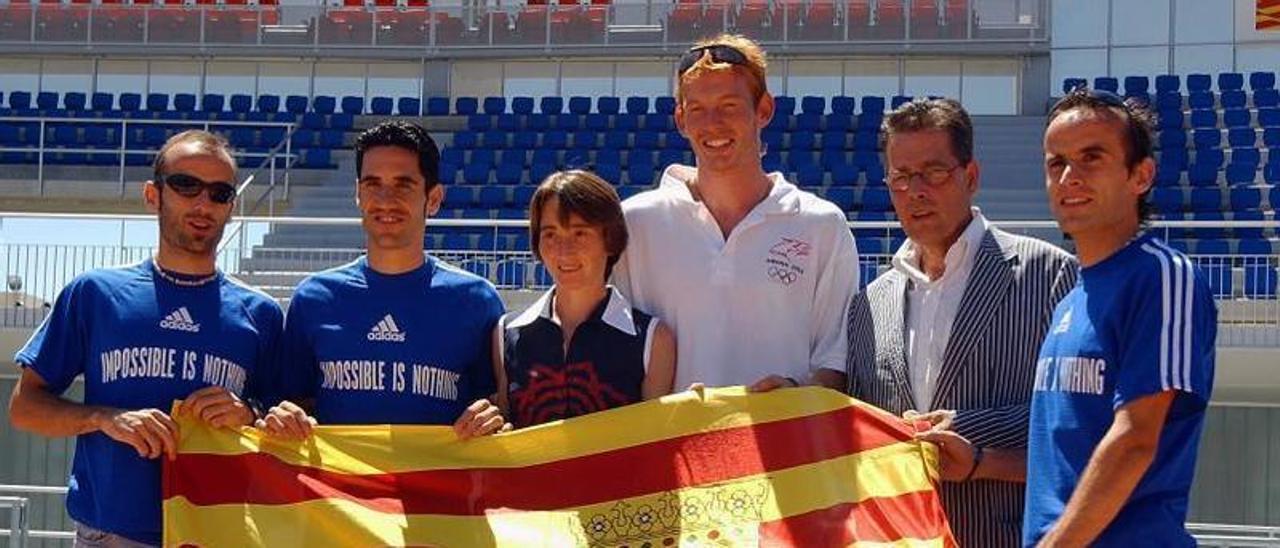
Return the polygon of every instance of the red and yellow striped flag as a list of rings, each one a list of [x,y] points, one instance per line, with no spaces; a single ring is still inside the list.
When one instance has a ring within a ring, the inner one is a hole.
[[[1256,9],[1255,26],[1255,30],[1276,30],[1280,29],[1280,0],[1258,0]]]
[[[239,431],[213,430],[182,419],[179,457],[164,468],[164,541],[167,546],[372,546],[376,545],[501,546],[919,546],[955,546],[936,492],[937,450],[912,440],[910,426],[885,412],[827,389],[807,388],[748,395],[741,387],[681,393],[654,401],[460,443],[450,428],[437,426],[321,426],[308,442],[279,442],[248,428]]]

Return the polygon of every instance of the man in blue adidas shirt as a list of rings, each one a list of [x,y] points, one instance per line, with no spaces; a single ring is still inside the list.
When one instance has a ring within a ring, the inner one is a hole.
[[[221,274],[215,267],[216,248],[235,201],[235,165],[225,140],[203,131],[187,131],[174,136],[161,148],[155,163],[155,179],[144,186],[145,202],[159,217],[159,249],[154,257],[130,266],[96,270],[78,276],[61,292],[48,316],[14,360],[24,368],[10,401],[10,416],[15,427],[45,436],[78,436],[66,504],[69,515],[77,522],[76,546],[124,546],[155,545],[161,542],[161,495],[160,456],[175,456],[178,431],[168,412],[174,400],[186,398],[178,413],[190,413],[219,428],[252,424],[255,414],[246,401],[259,391],[271,365],[283,321],[280,307],[269,297]],[[80,374],[84,376],[84,403],[77,403],[60,397]]]
[[[356,140],[357,200],[367,238],[367,254],[350,264],[308,277],[297,287],[287,314],[284,341],[284,362],[278,388],[282,400],[260,424],[272,435],[297,438],[309,435],[312,424],[453,424],[460,437],[483,435],[507,427],[497,407],[485,399],[496,391],[491,359],[490,334],[504,309],[494,287],[485,280],[424,254],[425,219],[437,212],[445,194],[438,178],[439,153],[434,142],[422,127],[403,122],[387,122],[366,131]]]
[[[1052,209],[1062,230],[1074,240],[1082,270],[1078,284],[1057,306],[1038,359],[1026,467],[1028,481],[1023,536],[1026,546],[1195,546],[1184,525],[1202,425],[1213,385],[1217,312],[1206,280],[1186,256],[1140,228],[1154,174],[1150,115],[1144,110],[1107,92],[1079,91],[1068,95],[1052,108],[1044,142],[1047,191]],[[929,436],[943,443],[945,466],[970,469],[1015,465],[1018,460],[994,450],[984,457],[951,434]]]

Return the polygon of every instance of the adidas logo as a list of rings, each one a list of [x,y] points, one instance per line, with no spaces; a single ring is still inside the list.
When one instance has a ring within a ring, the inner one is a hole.
[[[406,337],[405,333],[401,331],[390,314],[387,314],[383,319],[373,326],[367,335],[367,339],[371,341],[400,342],[404,342]]]
[[[174,311],[164,318],[159,324],[162,328],[196,333],[200,331],[200,326],[193,319],[186,307],[181,307]]]

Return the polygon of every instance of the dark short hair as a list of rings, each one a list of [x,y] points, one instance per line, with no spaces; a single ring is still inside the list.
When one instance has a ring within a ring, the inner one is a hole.
[[[947,98],[935,99],[919,98],[903,104],[888,114],[882,122],[881,133],[881,148],[885,150],[889,138],[896,134],[935,130],[945,131],[949,138],[952,153],[962,165],[968,165],[973,157],[973,132],[971,119],[959,102]]]
[[[1056,102],[1050,110],[1046,126],[1050,125],[1056,118],[1072,110],[1084,109],[1096,112],[1106,112],[1120,120],[1124,125],[1125,163],[1130,172],[1145,159],[1154,159],[1153,138],[1155,123],[1155,116],[1144,102],[1133,99],[1124,99],[1113,93],[1101,90],[1092,90],[1082,87],[1078,87]],[[1152,206],[1147,202],[1151,187],[1146,191],[1140,196],[1137,205],[1138,219],[1144,222],[1152,212]]]
[[[419,125],[403,121],[387,121],[379,124],[363,132],[356,138],[354,147],[357,179],[362,172],[364,155],[371,148],[385,146],[398,147],[409,151],[418,156],[420,169],[425,181],[425,188],[429,190],[440,182],[439,171],[440,155],[438,147],[426,130]]]
[[[605,280],[610,277],[614,266],[626,248],[629,237],[618,194],[612,186],[593,173],[581,170],[567,170],[553,173],[544,179],[535,191],[530,203],[530,237],[532,252],[538,260],[542,260],[539,250],[542,209],[553,197],[559,200],[559,223],[567,224],[570,215],[577,215],[590,225],[601,229],[608,257],[606,265]]]
[[[166,156],[169,151],[176,146],[190,142],[196,143],[208,153],[212,155],[224,154],[228,159],[234,173],[237,168],[231,147],[226,139],[219,135],[203,130],[193,129],[180,132],[168,138],[157,153],[153,163],[153,182],[160,183],[166,175]]]

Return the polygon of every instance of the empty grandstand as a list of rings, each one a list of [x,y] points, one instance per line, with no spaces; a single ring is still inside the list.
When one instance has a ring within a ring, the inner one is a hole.
[[[403,0],[0,0],[0,212],[0,258],[10,285],[0,322],[0,393],[8,394],[17,375],[9,357],[30,333],[62,284],[80,271],[148,256],[155,226],[137,199],[157,148],[175,132],[200,127],[224,134],[239,153],[241,200],[220,252],[221,266],[285,302],[303,276],[353,259],[365,245],[354,200],[352,140],[359,131],[389,118],[421,122],[441,145],[445,203],[423,242],[426,250],[494,282],[511,309],[529,301],[550,279],[530,254],[525,211],[536,184],[555,169],[590,168],[615,186],[623,198],[652,187],[665,165],[695,161],[688,142],[674,126],[673,80],[676,58],[695,39],[725,31],[760,39],[770,54],[770,86],[778,109],[762,136],[765,166],[846,210],[861,256],[864,285],[883,269],[904,238],[893,217],[879,130],[883,114],[915,96],[959,98],[975,117],[976,155],[983,168],[978,203],[995,222],[1069,246],[1055,227],[1045,198],[1041,140],[1051,99],[1080,86],[1110,90],[1151,105],[1158,115],[1155,228],[1175,247],[1190,253],[1209,277],[1220,308],[1218,386],[1205,434],[1191,511],[1206,545],[1250,546],[1280,543],[1280,385],[1280,90],[1280,33],[1256,30],[1253,1],[1147,0],[578,0],[494,2]],[[57,493],[65,483],[72,444],[17,434],[0,414],[0,509],[22,502],[33,540],[65,538],[70,526]]]

